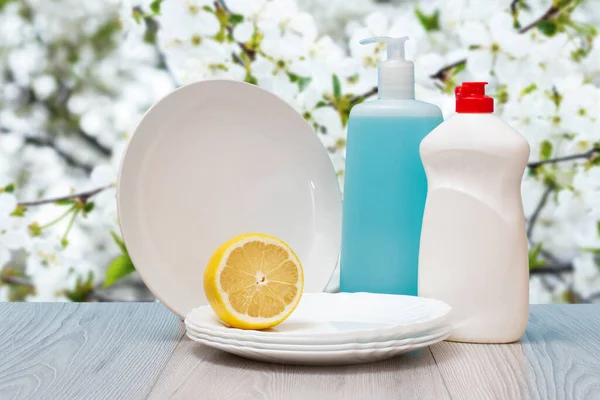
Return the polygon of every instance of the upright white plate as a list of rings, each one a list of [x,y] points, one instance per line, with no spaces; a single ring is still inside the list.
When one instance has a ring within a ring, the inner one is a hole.
[[[273,235],[289,243],[299,257],[305,269],[305,292],[318,292],[325,288],[337,262],[341,239],[341,196],[336,175],[326,150],[312,129],[294,109],[276,96],[255,86],[240,82],[219,80],[194,83],[180,88],[164,98],[147,112],[136,129],[123,159],[117,190],[118,208],[122,233],[130,255],[140,275],[151,291],[170,309],[182,317],[194,308],[207,303],[203,290],[203,272],[210,255],[220,244],[239,234],[257,232]]]
[[[305,293],[297,308],[291,316],[281,324],[271,329],[261,331],[236,329],[224,325],[216,316],[209,306],[200,307],[192,311],[185,319],[187,329],[193,332],[231,340],[241,340],[257,342],[301,345],[363,343],[378,342],[399,339],[417,335],[443,325],[451,307],[438,300],[408,296],[365,293]]]

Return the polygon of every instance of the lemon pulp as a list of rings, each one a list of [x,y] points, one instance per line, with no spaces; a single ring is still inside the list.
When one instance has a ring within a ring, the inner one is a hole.
[[[220,319],[230,326],[242,329],[264,329],[275,326],[285,320],[295,309],[302,294],[304,277],[301,264],[297,256],[285,242],[272,236],[254,233],[237,236],[220,246],[211,257],[204,274],[204,290],[210,305]]]

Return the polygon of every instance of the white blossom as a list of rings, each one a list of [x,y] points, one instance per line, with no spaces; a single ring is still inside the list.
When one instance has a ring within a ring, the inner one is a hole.
[[[20,265],[37,289],[26,298],[35,301],[67,300],[66,293],[91,272],[94,285],[102,280],[103,270],[121,251],[110,235],[119,231],[114,188],[106,189],[89,200],[95,207],[87,216],[78,215],[65,238],[70,216],[48,225],[69,210],[69,204],[28,207],[23,216],[10,216],[20,201],[56,197],[115,184],[124,149],[144,111],[179,84],[214,78],[246,80],[279,95],[307,119],[328,151],[343,186],[347,116],[352,102],[373,91],[377,78],[377,63],[385,57],[385,44],[359,45],[358,40],[373,36],[408,36],[406,57],[415,62],[415,90],[418,99],[438,105],[446,118],[454,113],[453,88],[463,80],[489,81],[487,91],[496,98],[496,113],[525,136],[531,147],[530,161],[576,155],[574,160],[528,168],[523,178],[522,191],[525,216],[530,219],[547,189],[552,189],[530,235],[531,245],[540,244],[555,257],[546,262],[571,264],[574,270],[569,280],[533,275],[530,284],[532,302],[562,301],[566,290],[573,290],[585,298],[600,292],[600,275],[594,250],[600,249],[600,167],[595,154],[589,153],[600,141],[600,46],[596,38],[583,56],[578,52],[585,38],[576,29],[600,22],[600,6],[592,1],[582,2],[570,15],[567,11],[551,22],[578,21],[549,34],[532,25],[551,7],[551,0],[527,0],[527,8],[519,8],[517,28],[507,1],[450,0],[375,2],[371,0],[344,1],[290,0],[227,0],[217,3],[206,0],[161,1],[158,10],[151,0],[134,0],[99,2],[68,0],[29,0],[29,18],[17,2],[8,2],[0,10],[0,158],[9,162],[0,162],[0,270],[19,253],[25,252],[27,258]],[[9,288],[0,285],[0,300],[9,299]],[[156,26],[155,39],[147,28],[151,20]],[[431,77],[451,64],[446,76]],[[13,194],[3,190],[10,183],[17,184]],[[430,20],[430,27],[416,16]]]

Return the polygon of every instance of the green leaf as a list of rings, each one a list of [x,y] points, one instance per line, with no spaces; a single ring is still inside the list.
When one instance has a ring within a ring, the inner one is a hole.
[[[140,24],[144,18],[143,14],[140,9],[134,8],[132,12],[132,17],[137,24]]]
[[[347,94],[335,100],[334,105],[340,117],[341,122],[343,127],[346,127],[349,119],[350,112],[352,108],[356,103],[352,102],[354,96],[351,94]]]
[[[339,150],[343,150],[346,146],[346,139],[342,138],[340,138],[336,140],[335,145],[335,149],[339,151]]]
[[[532,83],[521,91],[521,96],[524,96],[533,92],[536,90],[537,90],[537,85],[534,83]]]
[[[69,299],[74,302],[83,302],[88,301],[89,295],[94,289],[94,276],[92,271],[89,271],[86,280],[83,279],[82,276],[78,276],[76,282],[75,288],[71,290],[65,290],[64,295]]]
[[[300,91],[302,91],[309,85],[313,78],[309,77],[303,77],[290,72],[286,73],[290,79],[290,81],[295,83],[297,84]]]
[[[117,43],[117,37],[116,33],[121,30],[121,22],[116,18],[107,20],[104,24],[100,25],[96,31],[89,38],[90,43],[97,56],[101,57],[106,55],[114,49]]]
[[[11,183],[11,184],[6,185],[3,189],[4,192],[9,193],[13,193],[15,190],[15,185]]]
[[[587,253],[591,253],[595,255],[600,256],[600,248],[591,248],[588,247],[584,248],[579,249],[583,252]]]
[[[361,76],[357,73],[350,76],[346,79],[349,84],[353,84],[357,83],[360,77]]]
[[[234,28],[239,24],[244,21],[244,16],[240,14],[231,14],[229,17],[229,21],[230,25]]]
[[[226,39],[227,38],[225,29],[221,29],[218,33],[213,36],[214,40],[220,43],[224,43]]]
[[[531,177],[538,178],[541,170],[539,166],[534,166],[536,167],[528,167],[527,171],[527,175]]]
[[[341,84],[340,80],[338,76],[334,74],[332,78],[333,88],[333,94],[335,98],[339,98],[341,95]]]
[[[580,47],[575,50],[571,52],[571,57],[573,61],[580,62],[589,55],[589,54],[593,48],[594,47],[590,46],[588,47]]]
[[[593,167],[599,167],[600,165],[600,155],[597,154],[593,156],[586,162],[585,169],[587,170],[591,169]]]
[[[123,254],[113,260],[106,271],[105,280],[103,288],[107,288],[111,286],[118,281],[123,278],[135,271],[135,268],[130,258],[127,254]]]
[[[229,24],[229,13],[222,7],[217,7],[215,13],[215,15],[219,21],[221,27],[224,28]]]
[[[42,229],[38,223],[36,222],[32,222],[32,223],[28,225],[29,232],[32,237],[40,236],[41,234]]]
[[[145,28],[143,39],[145,43],[152,44],[156,43],[157,34],[159,27],[158,22],[153,18],[144,18]]]
[[[26,275],[23,271],[6,266],[0,270],[0,276],[9,278],[12,277],[23,278],[17,282],[9,281],[11,280],[4,281],[0,278],[0,288],[4,285],[7,286],[8,292],[8,302],[21,302],[26,300],[27,296],[35,294],[35,286],[30,283],[30,277]]]
[[[85,204],[83,209],[84,213],[87,213],[91,212],[94,208],[95,207],[95,203],[91,201],[90,201]]]
[[[159,15],[160,13],[162,0],[155,0],[150,3],[150,9],[153,13],[155,15]]]
[[[561,105],[563,98],[563,97],[558,91],[556,87],[553,87],[552,90],[549,95],[550,95],[550,99],[552,100],[556,107],[558,107]]]
[[[546,160],[550,158],[552,155],[553,150],[553,146],[552,143],[547,140],[545,140],[541,142],[540,151],[540,157],[542,160]]]
[[[462,72],[462,71],[466,69],[467,62],[466,64],[466,62],[462,62],[464,63],[461,63],[454,68],[453,71],[452,71],[455,76]]]
[[[495,94],[491,95],[497,99],[499,104],[506,104],[510,100],[510,96],[508,90],[508,88],[506,84],[501,84],[497,86],[497,91]]]
[[[298,81],[298,86],[300,91],[302,91],[307,87],[309,86],[312,80],[312,78],[310,77],[301,77]]]
[[[432,14],[428,15],[424,13],[418,8],[415,9],[415,14],[419,20],[424,29],[428,32],[435,31],[440,31],[440,21],[439,23],[440,11],[436,9]]]
[[[28,209],[24,206],[22,205],[17,205],[17,207],[11,212],[10,216],[17,217],[24,217],[25,215],[25,211]]]
[[[111,235],[114,241],[124,254],[127,254],[127,250],[124,242],[115,231],[111,231]]]
[[[252,75],[251,73],[247,72],[244,80],[245,82],[256,85],[258,82],[257,78]]]
[[[537,29],[539,30],[545,35],[550,37],[555,35],[557,33],[558,29],[556,22],[548,20],[543,20],[537,25]]]
[[[12,1],[16,1],[14,0],[0,0],[0,11],[9,3]]]
[[[542,245],[543,244],[539,243],[538,244],[529,250],[529,270],[537,268],[546,264],[548,262],[545,260],[539,260],[538,258],[542,250]]]
[[[318,104],[315,105],[315,109],[316,109],[328,106],[328,103],[322,100],[316,103]]]
[[[69,199],[64,199],[66,200],[61,200],[54,202],[55,205],[64,206],[68,206],[73,205],[73,200]]]

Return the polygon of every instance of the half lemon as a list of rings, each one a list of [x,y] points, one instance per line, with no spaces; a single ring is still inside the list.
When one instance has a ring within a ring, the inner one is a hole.
[[[302,266],[297,256],[287,244],[281,240],[268,235],[253,233],[238,236],[221,245],[212,256],[206,268],[204,276],[204,288],[206,296],[213,310],[221,320],[232,327],[243,329],[264,329],[272,327],[284,321],[294,310],[298,304],[302,294],[304,279]]]

